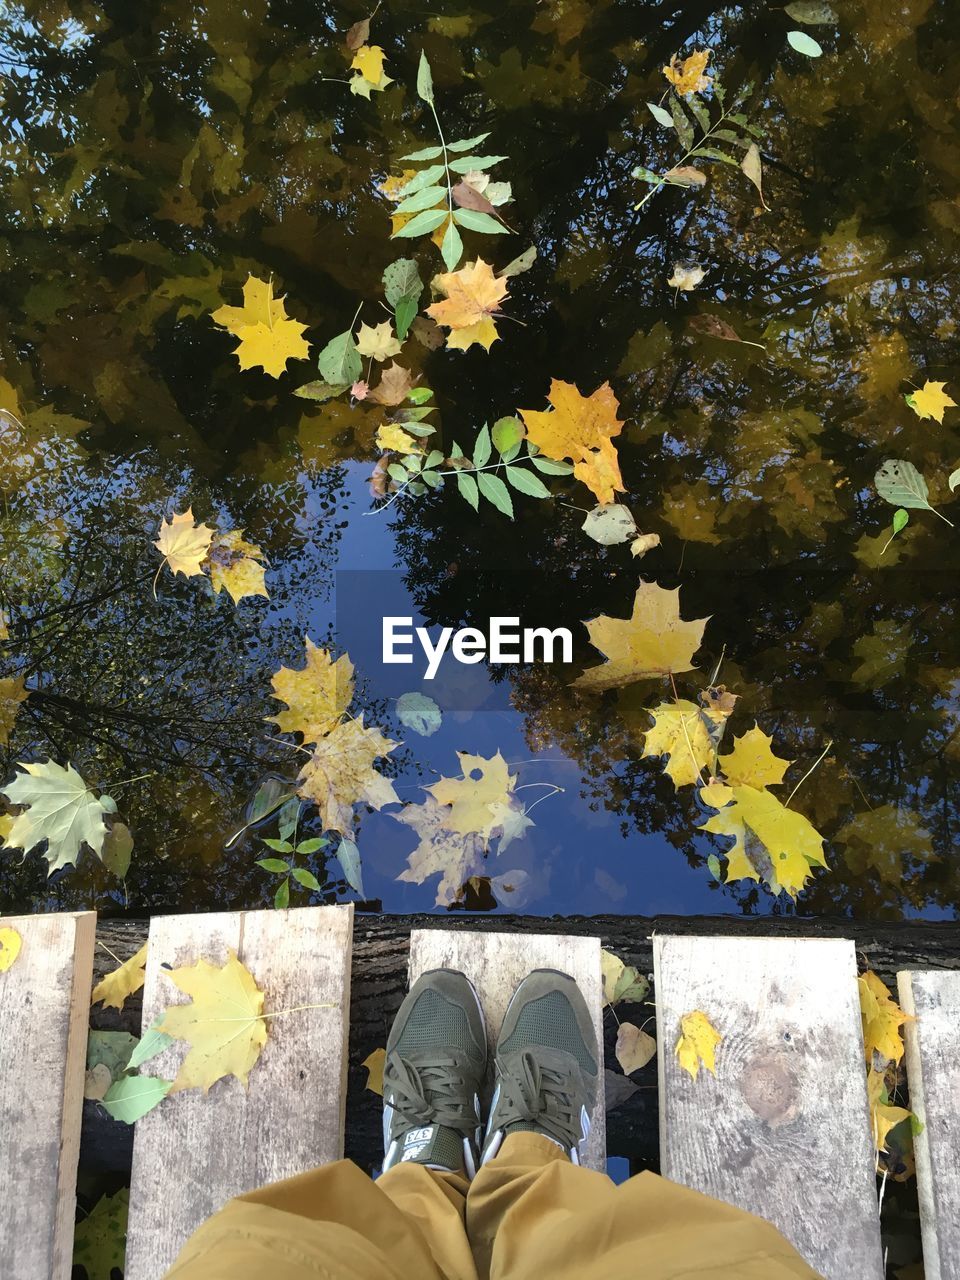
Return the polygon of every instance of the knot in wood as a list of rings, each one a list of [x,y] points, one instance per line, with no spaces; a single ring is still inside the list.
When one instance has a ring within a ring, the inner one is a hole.
[[[753,1056],[744,1065],[741,1083],[741,1091],[745,1101],[758,1117],[772,1128],[778,1128],[792,1121],[797,1114],[799,1099],[799,1081],[796,1073],[788,1060],[786,1052],[764,1051]]]

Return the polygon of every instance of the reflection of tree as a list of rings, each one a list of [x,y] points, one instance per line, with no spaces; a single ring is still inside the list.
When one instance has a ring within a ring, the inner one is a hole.
[[[273,599],[234,606],[225,595],[215,598],[206,580],[177,578],[163,570],[155,598],[150,588],[160,561],[149,540],[165,504],[165,480],[172,492],[185,480],[172,467],[158,473],[134,459],[106,476],[72,444],[46,442],[20,454],[23,483],[7,492],[0,534],[3,551],[0,586],[10,633],[4,673],[23,677],[30,692],[17,718],[2,770],[8,776],[16,759],[50,758],[72,761],[90,783],[113,791],[145,843],[144,857],[135,861],[128,886],[140,901],[160,892],[166,901],[177,901],[175,882],[189,899],[189,881],[212,872],[228,832],[238,826],[244,796],[265,768],[276,767],[290,755],[272,742],[263,720],[270,707],[270,678],[282,657],[299,644],[310,606],[328,590],[335,530],[321,538],[311,554],[293,523],[305,496],[291,485],[274,487],[270,518],[262,525],[273,566]],[[318,513],[338,505],[339,474],[333,469],[309,489]],[[225,505],[199,483],[190,486],[191,497],[223,512]],[[237,861],[238,881],[225,877],[231,895],[240,894],[247,854]],[[8,420],[7,447],[17,433]],[[165,861],[175,849],[182,866]]]
[[[490,127],[495,150],[510,155],[517,225],[540,251],[532,271],[511,281],[510,323],[490,354],[413,353],[436,392],[447,437],[466,445],[478,424],[519,407],[542,408],[551,375],[575,381],[585,393],[611,377],[629,423],[618,444],[638,523],[664,540],[639,568],[666,586],[682,585],[685,616],[713,615],[700,661],[704,678],[726,648],[722,677],[744,694],[732,731],[758,720],[801,773],[831,737],[836,746],[797,801],[830,838],[870,805],[913,809],[941,861],[907,861],[901,884],[871,868],[848,877],[839,845],[805,901],[814,909],[890,913],[926,903],[954,905],[959,657],[953,616],[958,540],[921,513],[880,560],[889,514],[871,495],[870,479],[884,456],[906,456],[927,474],[934,503],[949,500],[945,477],[960,453],[956,427],[915,421],[900,399],[910,379],[949,377],[956,350],[954,107],[957,61],[947,1],[895,7],[853,0],[815,69],[785,49],[783,12],[666,1],[649,7],[548,0],[534,9],[499,2],[455,20],[399,4],[376,19],[397,85],[368,105],[323,78],[343,75],[337,6],[296,1],[277,8],[218,0],[120,5],[77,0],[68,22],[48,3],[8,6],[0,20],[0,56],[8,70],[2,99],[0,402],[19,413],[62,483],[40,487],[3,452],[5,595],[14,617],[9,661],[35,688],[18,722],[15,749],[68,752],[104,781],[162,766],[163,777],[127,797],[163,830],[180,810],[198,813],[198,866],[233,820],[236,784],[258,762],[265,678],[276,655],[256,625],[263,606],[213,604],[199,585],[165,578],[154,605],[145,532],[172,493],[200,494],[269,551],[276,612],[302,630],[330,545],[340,458],[370,456],[376,413],[339,404],[306,408],[287,393],[312,375],[306,363],[278,380],[237,372],[229,339],[204,319],[225,298],[236,302],[247,271],[274,276],[316,343],[343,329],[359,298],[376,299],[383,266],[398,255],[374,184],[423,131],[412,94],[410,48],[426,45],[451,133]],[[401,516],[398,544],[425,616],[453,624],[519,611],[530,625],[566,625],[628,608],[638,570],[625,551],[595,548],[566,506],[520,502],[517,526],[443,496]],[[582,763],[591,797],[700,861],[707,850],[694,800],[637,757],[652,685],[597,700],[575,698],[553,672],[513,675],[532,741],[554,737]],[[716,168],[703,192],[666,191],[636,214],[632,166],[670,167],[676,150],[643,105],[662,91],[661,64],[690,38],[709,45],[729,87],[754,82],[748,114],[763,126],[769,214],[758,216],[740,173]],[[138,870],[144,900],[190,900],[188,873],[155,863]],[[767,351],[692,334],[686,321],[696,310],[719,315]],[[666,283],[672,261],[689,255],[709,269],[696,295],[675,300]],[[765,902],[749,885],[724,891],[751,911]],[[583,489],[557,484],[565,502],[586,504]],[[439,262],[427,245],[415,250],[426,274]],[[104,459],[79,465],[74,439]]]

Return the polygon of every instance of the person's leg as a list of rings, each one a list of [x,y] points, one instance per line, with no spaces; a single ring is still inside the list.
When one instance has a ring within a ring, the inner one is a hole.
[[[308,1280],[476,1280],[476,1272],[464,1228],[465,1193],[477,1163],[480,1127],[478,1087],[486,1066],[486,1040],[482,1013],[474,990],[462,975],[449,970],[424,975],[405,998],[388,1038],[384,1077],[384,1172],[376,1183],[345,1160],[235,1198],[191,1237],[170,1274],[170,1280],[255,1280]]]
[[[273,1280],[452,1280],[475,1280],[475,1272],[462,1227],[465,1182],[452,1175],[439,1174],[418,1165],[400,1167],[376,1182],[349,1161],[339,1161],[233,1199],[191,1236],[168,1275],[169,1280],[262,1280],[266,1274]]]
[[[617,1187],[603,1174],[577,1167],[594,1097],[600,1056],[586,1004],[571,978],[541,971],[521,983],[508,1009],[497,1052],[497,1083],[484,1149],[483,1165],[467,1194],[467,1228],[480,1277],[495,1280],[633,1280],[672,1280],[709,1274],[712,1280],[783,1280],[816,1275],[769,1223],[648,1173]]]

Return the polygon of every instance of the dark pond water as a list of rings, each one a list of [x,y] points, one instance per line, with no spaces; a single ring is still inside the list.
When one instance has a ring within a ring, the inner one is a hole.
[[[783,9],[595,0],[381,7],[371,29],[394,82],[365,98],[350,91],[344,33],[365,11],[316,3],[49,2],[7,6],[1,19],[2,405],[0,594],[8,626],[0,676],[28,689],[2,752],[5,779],[18,761],[71,761],[88,783],[113,795],[136,843],[123,884],[88,853],[49,879],[41,851],[0,855],[0,910],[96,904],[102,911],[264,906],[277,888],[255,831],[224,848],[264,777],[292,778],[306,757],[265,718],[278,712],[269,681],[281,665],[302,666],[305,635],[354,659],[358,686],[351,710],[401,744],[382,765],[403,804],[424,802],[423,787],[459,774],[457,751],[506,759],[534,825],[504,851],[474,858],[459,906],[555,912],[784,912],[954,916],[960,895],[955,794],[960,761],[960,633],[954,623],[960,532],[922,508],[884,552],[894,508],[876,495],[873,473],[889,457],[915,465],[948,519],[958,510],[946,480],[960,461],[960,410],[921,420],[903,398],[930,379],[958,392],[957,15],[945,0],[844,4],[839,24],[805,28],[824,48],[816,60],[791,49]],[[414,256],[425,280],[445,268],[430,238],[390,240],[390,202],[378,189],[403,154],[436,142],[435,123],[414,90],[421,47],[433,67],[438,112],[448,139],[483,133],[515,200],[502,210],[514,236],[464,235],[467,255],[501,266],[533,244],[537,261],[510,284],[493,348],[430,349],[409,335],[397,360],[434,390],[441,448],[470,448],[483,422],[545,405],[552,377],[590,393],[609,379],[627,425],[616,440],[629,510],[661,544],[637,561],[627,545],[599,546],[580,527],[595,498],[574,479],[548,477],[550,501],[516,494],[514,523],[487,504],[474,514],[453,486],[383,506],[369,490],[384,409],[348,397],[313,404],[292,393],[316,376],[316,355],[355,315],[373,326],[385,319],[381,273],[397,257]],[[724,883],[728,839],[696,830],[711,811],[642,754],[650,707],[673,697],[669,681],[648,678],[598,696],[570,688],[574,675],[601,660],[581,623],[602,614],[628,617],[640,579],[679,590],[683,618],[709,618],[694,671],[676,676],[679,696],[691,699],[713,676],[740,695],[723,748],[758,723],[792,767],[776,793],[798,810],[823,834],[826,861],[794,903],[747,878]],[[444,710],[440,730],[426,738],[397,721],[403,671],[378,662],[383,613],[416,615],[431,627],[482,626],[495,614],[573,632],[573,665],[446,666],[432,693]],[[632,169],[669,170],[684,150],[647,110],[669,89],[661,66],[700,47],[731,92],[752,83],[741,111],[761,133],[766,211],[738,167],[705,163],[706,186],[663,189],[636,212],[646,187]],[[270,599],[214,597],[205,578],[156,574],[159,520],[188,507],[211,527],[243,530],[267,555]],[[247,274],[273,281],[312,347],[279,378],[237,366],[234,339],[209,318],[222,304],[239,305]],[[379,811],[353,808],[366,902],[399,912],[433,908],[438,882],[398,882],[418,839],[394,803]],[[293,885],[292,903],[352,898],[333,839],[303,859],[324,892]],[[706,272],[694,291],[669,286],[675,264],[692,259]],[[696,317],[715,316],[754,346],[705,334]],[[301,828],[318,837],[324,822],[305,804]]]

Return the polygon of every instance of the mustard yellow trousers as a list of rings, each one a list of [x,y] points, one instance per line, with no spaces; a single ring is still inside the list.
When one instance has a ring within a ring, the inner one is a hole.
[[[605,1175],[572,1165],[558,1147],[538,1134],[522,1133],[507,1137],[499,1154],[472,1181],[411,1163],[396,1166],[375,1182],[349,1161],[340,1161],[234,1199],[193,1233],[168,1275],[168,1280],[635,1280],[693,1280],[780,1280],[818,1277],[770,1223],[647,1172],[616,1186]]]

